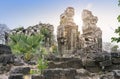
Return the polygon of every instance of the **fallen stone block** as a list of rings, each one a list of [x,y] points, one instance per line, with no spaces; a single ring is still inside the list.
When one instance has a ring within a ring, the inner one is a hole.
[[[0,55],[0,63],[1,63],[5,65],[9,64],[14,63],[14,55],[12,54],[2,54],[4,55]]]
[[[2,44],[0,44],[0,54],[12,54],[11,49],[10,47]]]
[[[110,65],[112,66],[105,67],[106,72],[107,71],[120,70],[120,65]]]
[[[90,76],[91,73],[85,69],[77,69],[76,72],[77,70],[77,75],[80,76]]]
[[[58,62],[50,61],[48,64],[48,68],[74,68],[78,69],[83,67],[82,62],[80,59],[73,59],[66,61],[62,62]]]
[[[101,67],[104,66],[111,66],[112,65],[112,61],[110,60],[105,60],[107,61],[103,61],[99,63]]]
[[[100,54],[96,54],[94,58],[95,61],[97,62],[101,62],[106,60],[110,60],[111,59],[111,55],[108,53],[102,53]]]
[[[115,58],[120,57],[119,53],[115,53],[117,52],[113,53],[112,51],[111,56],[113,58]]]
[[[88,59],[84,61],[83,60],[83,65],[86,67],[93,67],[97,66],[97,63],[95,63],[95,60]]]
[[[24,79],[22,74],[12,74],[7,78],[10,79]]]
[[[45,79],[44,76],[40,75],[32,75],[31,79]]]
[[[6,66],[0,64],[0,74],[2,74],[6,73],[10,71],[11,67],[10,65],[6,65]]]
[[[59,68],[55,68],[57,69],[46,69],[43,74],[45,78],[46,79],[75,79],[76,73],[76,69],[71,68],[65,69]]]
[[[115,64],[120,64],[120,58],[112,58],[112,63]]]
[[[65,62],[52,62],[54,61],[48,63],[48,68],[67,68],[67,63]]]
[[[96,56],[95,55],[94,59],[96,62],[100,62],[105,60],[104,56],[100,55]]]
[[[83,68],[83,65],[81,60],[79,59],[75,59],[71,60],[65,63],[67,63],[67,68],[74,68],[78,69]]]
[[[113,72],[115,77],[119,77],[120,79],[120,70],[113,70]]]
[[[117,79],[115,78],[114,77],[114,73],[112,72],[109,72],[105,73],[99,76],[101,77],[98,79]]]
[[[86,67],[84,68],[90,72],[95,73],[97,73],[101,71],[101,68],[97,66],[93,66],[95,67]]]
[[[21,74],[26,75],[30,73],[30,67],[15,67],[17,68],[13,68],[10,72],[10,74]]]

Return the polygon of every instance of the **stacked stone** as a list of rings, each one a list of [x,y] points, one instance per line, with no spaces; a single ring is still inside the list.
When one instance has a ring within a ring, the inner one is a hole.
[[[87,59],[83,61],[84,68],[89,71],[93,73],[95,73],[101,71],[99,66],[98,65],[95,61],[96,60],[89,59]]]
[[[39,23],[39,24],[32,26],[30,26],[27,28],[26,29],[22,27],[16,28],[10,31],[10,34],[19,34],[32,35],[39,33],[40,33],[41,28],[45,28],[48,29],[52,34],[54,30],[54,29],[53,25],[49,24],[47,24]]]
[[[112,65],[111,54],[109,53],[94,53],[94,55],[92,54],[91,56],[89,53],[90,57],[89,56],[85,59],[83,59],[83,65],[85,68],[86,69],[91,72],[96,72],[105,71],[106,69],[109,70],[107,68],[112,66],[113,64]]]
[[[120,70],[114,70],[113,72],[115,79],[119,79],[120,77]]]
[[[105,72],[104,74],[100,75],[100,78],[98,79],[120,79],[120,70],[114,70],[111,72]]]
[[[95,69],[95,66],[100,68],[101,71],[107,71],[120,70],[120,53],[100,53],[96,54],[94,57],[93,55],[93,59],[87,59],[86,64],[84,66],[90,65],[91,67],[91,65],[94,66]],[[88,68],[92,69],[89,67],[88,67]]]
[[[82,15],[83,24],[82,29],[83,33],[82,36],[84,39],[85,49],[87,49],[87,51],[84,51],[88,53],[93,52],[101,52],[102,50],[102,32],[100,28],[99,27],[98,28],[96,24],[98,20],[98,18],[92,14],[92,12],[88,10],[83,10]]]
[[[76,70],[74,69],[68,69],[70,68],[66,69],[56,68],[58,69],[48,69],[44,71],[44,73],[45,79],[77,79],[75,78],[76,74]]]
[[[8,33],[6,41],[9,42],[10,40],[9,35],[22,34],[29,36],[33,35],[40,34],[41,29],[44,28],[48,30],[49,31],[49,35],[52,35],[50,36],[46,36],[45,39],[46,39],[45,43],[45,47],[51,47],[54,43],[55,41],[53,31],[54,33],[54,29],[53,25],[49,24],[46,24],[40,23],[38,24],[33,26],[29,26],[29,27],[25,29],[26,28],[21,27],[11,30],[9,34]]]
[[[10,47],[5,45],[0,44],[0,72],[1,74],[5,72],[8,72],[9,71],[11,67],[11,66],[9,65],[14,63],[14,56],[11,51]]]
[[[118,70],[119,69],[120,71],[120,53],[113,52],[111,53],[111,57],[112,65],[109,67],[107,67],[107,70],[111,70],[109,71],[114,70]]]
[[[49,68],[73,68],[78,69],[83,68],[83,67],[81,59],[77,58],[55,58],[50,60],[49,61],[49,65],[48,63]]]
[[[46,78],[42,75],[33,75],[32,74],[31,79],[44,79]]]
[[[8,79],[26,79],[24,77],[30,73],[30,67],[16,67],[12,69],[11,69]],[[29,77],[28,79],[30,79]]]
[[[111,56],[109,53],[100,53],[102,54],[97,54],[94,58],[95,62],[97,62],[99,67],[102,68],[100,69],[104,71],[106,68],[111,66],[112,65]]]

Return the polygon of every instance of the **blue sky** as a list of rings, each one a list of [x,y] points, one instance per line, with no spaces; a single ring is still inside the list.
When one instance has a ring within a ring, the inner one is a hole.
[[[75,14],[74,19],[76,23],[79,27],[79,30],[81,30],[82,22],[81,17],[81,13],[83,9],[87,9],[92,11],[94,15],[96,15],[98,18],[99,19],[97,24],[103,31],[103,41],[110,41],[111,36],[115,36],[114,31],[115,27],[116,29],[118,25],[119,25],[116,18],[119,15],[120,11],[120,7],[116,6],[118,5],[118,0],[0,0],[0,23],[2,24],[6,24],[10,29],[15,28],[21,26],[27,27],[30,26],[37,24],[40,22],[53,24],[55,28],[55,32],[56,34],[56,29],[59,24],[59,17],[61,13],[63,13],[66,8],[70,6],[75,8]]]

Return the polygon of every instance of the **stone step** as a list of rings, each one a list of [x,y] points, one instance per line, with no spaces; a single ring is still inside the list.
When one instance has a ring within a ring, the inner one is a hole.
[[[45,79],[44,76],[40,75],[33,75],[32,74],[31,79]]]
[[[12,74],[7,78],[10,79],[24,79],[23,76],[23,74]]]
[[[5,65],[9,64],[14,63],[14,55],[12,54],[2,54],[4,55],[0,55],[0,63],[1,63]]]
[[[24,66],[25,67],[20,66],[22,67],[18,66],[19,67],[15,66],[17,67],[13,67],[10,72],[10,74],[21,74],[25,75],[30,74],[30,67]]]
[[[104,66],[111,66],[112,65],[112,61],[110,60],[106,60],[104,61],[103,61],[99,63],[101,67]]]
[[[46,69],[43,74],[45,78],[46,79],[75,79],[76,74],[77,76],[76,69],[70,68],[63,69],[61,68],[55,68],[53,69]]]
[[[48,61],[61,62],[69,61],[74,60],[80,60],[81,62],[81,59],[80,58],[76,58],[70,57],[69,58],[65,57],[55,57],[51,58],[47,58]]]
[[[83,67],[82,62],[80,59],[74,59],[72,60],[65,61],[59,62],[49,61],[48,66],[50,68],[74,68],[78,69]]]
[[[105,67],[106,72],[107,71],[120,70],[120,65],[110,65],[112,66]]]
[[[115,64],[120,64],[120,58],[112,58],[112,63]]]
[[[120,59],[120,53],[114,52],[112,52],[111,55],[112,58],[118,58],[119,57]]]

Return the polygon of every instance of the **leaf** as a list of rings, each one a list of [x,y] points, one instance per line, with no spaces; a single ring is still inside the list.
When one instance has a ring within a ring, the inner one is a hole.
[[[120,21],[120,15],[117,17],[118,21],[119,23]]]

